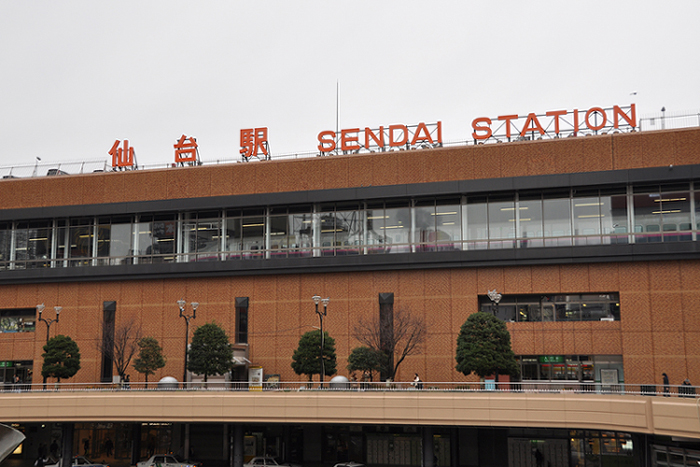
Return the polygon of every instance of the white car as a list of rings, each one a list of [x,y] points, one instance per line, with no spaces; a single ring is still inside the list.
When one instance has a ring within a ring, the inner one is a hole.
[[[276,458],[267,456],[259,456],[257,457],[253,457],[249,462],[244,464],[244,467],[301,467],[300,465],[281,462],[278,462]]]
[[[108,465],[99,463],[95,463],[83,456],[75,456],[72,460],[72,466],[89,467],[109,467]],[[60,459],[54,463],[45,463],[45,467],[60,467],[61,459]]]
[[[191,462],[187,463],[172,455],[157,454],[150,457],[148,460],[136,463],[137,467],[201,467],[200,463]]]

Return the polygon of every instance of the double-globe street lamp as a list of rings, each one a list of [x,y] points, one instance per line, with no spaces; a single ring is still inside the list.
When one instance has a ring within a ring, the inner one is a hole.
[[[54,308],[56,315],[56,319],[47,319],[43,318],[42,314],[46,306],[43,303],[36,306],[36,309],[38,313],[38,320],[44,322],[46,325],[46,343],[47,345],[50,337],[50,326],[54,323],[59,322],[59,317],[62,307],[56,305]],[[45,386],[48,378],[44,375],[43,380]]]
[[[187,388],[187,368],[188,356],[189,334],[189,326],[190,320],[196,318],[196,313],[199,303],[197,302],[191,302],[192,314],[190,315],[186,314],[185,309],[186,303],[187,302],[183,299],[177,301],[178,306],[180,311],[180,317],[185,319],[186,323],[186,334],[185,353],[184,358],[183,383],[183,388]]]
[[[320,381],[320,385],[323,386],[325,372],[324,349],[324,340],[323,323],[323,319],[327,314],[327,309],[330,298],[322,298],[318,295],[312,297],[315,304],[315,311],[319,318],[320,323],[321,343],[320,350],[321,366]],[[323,311],[319,311],[319,303],[323,303]]]
[[[496,289],[492,290],[487,290],[487,294],[489,298],[492,302],[492,312],[495,317],[499,316],[498,315],[498,309],[499,303],[502,297],[502,294],[498,293]]]

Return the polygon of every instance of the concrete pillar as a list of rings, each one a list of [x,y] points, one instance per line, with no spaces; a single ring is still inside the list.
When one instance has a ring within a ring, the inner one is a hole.
[[[223,437],[222,435],[223,444],[222,449],[223,447],[222,458],[224,459],[228,459],[229,457],[230,447],[229,424],[224,424],[223,427]]]
[[[190,424],[186,423],[184,428],[185,432],[184,437],[184,450],[183,457],[187,460],[189,460],[190,448]]]
[[[433,427],[429,426],[424,426],[422,429],[422,450],[423,458],[422,467],[434,467],[434,448],[433,431]]]
[[[459,432],[458,428],[450,428],[450,467],[460,467],[459,456]]]
[[[393,352],[389,351],[393,347],[394,341],[394,316],[393,311],[394,297],[394,293],[379,293],[379,300],[380,326],[380,347],[387,357],[387,367],[393,369],[394,363],[394,359]],[[392,375],[386,371],[382,371],[380,378],[383,382]]]
[[[134,423],[132,429],[132,435],[131,458],[131,465],[136,465],[140,461],[141,443],[141,423]]]
[[[61,467],[71,467],[71,461],[74,454],[72,450],[73,449],[74,431],[74,423],[62,423],[62,428]]]
[[[231,467],[243,467],[244,451],[244,435],[243,426],[240,424],[234,424],[232,438],[233,436],[233,454],[231,460]]]

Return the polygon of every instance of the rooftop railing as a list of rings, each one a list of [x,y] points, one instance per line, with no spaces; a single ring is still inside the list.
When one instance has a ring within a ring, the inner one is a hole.
[[[423,392],[486,393],[530,393],[553,394],[565,393],[618,395],[631,395],[667,397],[698,398],[700,392],[696,386],[688,385],[628,384],[627,383],[605,384],[597,382],[547,381],[497,382],[487,380],[483,382],[346,382],[331,381],[322,383],[316,382],[267,382],[259,383],[218,381],[181,383],[176,381],[113,383],[58,383],[8,384],[0,385],[0,394],[19,393],[116,392],[130,391],[147,392],[191,392],[209,391],[297,393],[306,391],[325,392],[413,392],[417,394]]]
[[[59,162],[44,162],[38,157],[34,164],[17,165],[0,167],[0,179],[27,178],[49,176],[55,176],[101,172],[112,172],[111,159]],[[636,129],[640,131],[647,131],[684,128],[700,126],[700,111],[676,113],[664,112],[640,118]],[[424,149],[447,146],[464,146],[477,144],[473,139],[469,138],[431,145],[419,144],[386,149],[386,151],[402,151]],[[269,159],[275,160],[333,156],[340,154],[352,154],[354,151],[323,153],[316,151],[290,153],[270,154]],[[196,165],[209,165],[243,163],[240,157],[229,157],[214,159],[203,160]],[[159,164],[138,165],[136,169],[141,170],[173,168],[177,165],[171,162]],[[501,142],[497,139],[491,138],[486,144]],[[529,136],[524,138],[514,138],[514,141],[530,140]],[[581,136],[586,136],[592,133],[581,132]]]

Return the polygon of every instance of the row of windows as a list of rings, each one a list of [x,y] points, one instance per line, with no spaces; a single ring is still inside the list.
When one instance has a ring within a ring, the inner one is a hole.
[[[543,322],[566,321],[620,321],[620,314],[619,293],[605,293],[601,294],[546,295],[511,295],[503,296],[498,304],[491,301],[488,296],[479,296],[479,310],[493,314],[503,321],[514,322]]]
[[[356,202],[273,207],[261,209],[235,209],[122,216],[37,220],[0,223],[0,269],[184,262],[429,252],[435,251],[528,248],[587,245],[695,241],[700,227],[700,191],[687,184],[664,186],[632,186],[601,190],[566,190],[558,192],[522,192],[506,194],[444,198],[415,198],[396,201]]]
[[[29,309],[10,309],[0,310],[0,333],[11,332],[34,332],[36,325],[36,309],[31,308]]]
[[[624,381],[622,361],[622,356],[618,355],[598,356],[570,355],[542,355],[540,356],[517,356],[516,358],[521,368],[521,375],[522,381],[553,381],[604,382],[610,383],[610,375],[614,385]]]

